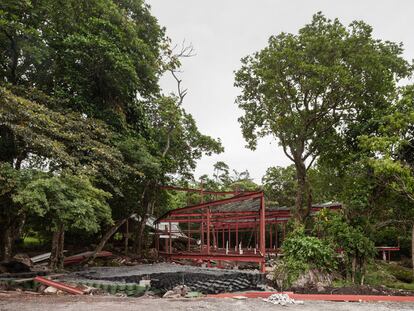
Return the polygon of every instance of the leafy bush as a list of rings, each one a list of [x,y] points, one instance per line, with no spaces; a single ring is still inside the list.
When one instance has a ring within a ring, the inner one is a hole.
[[[326,271],[331,271],[336,268],[336,264],[335,253],[330,244],[325,241],[312,236],[306,236],[303,227],[299,227],[291,234],[288,237],[284,242],[282,247],[283,253],[287,259],[295,259],[307,263],[310,267]]]
[[[319,212],[316,218],[314,233],[318,232],[322,239],[323,239],[332,245],[334,249],[341,250],[343,257],[343,263],[345,266],[345,273],[347,277],[350,275],[353,282],[357,279],[363,282],[365,271],[365,265],[375,256],[376,252],[374,244],[370,239],[366,237],[360,229],[352,226],[347,222],[343,215],[338,212],[335,212],[325,209]]]
[[[312,269],[318,270],[322,272],[330,272],[336,268],[336,262],[335,253],[332,247],[325,241],[312,236],[306,236],[303,227],[298,227],[290,234],[289,234],[283,244],[282,249],[284,255],[283,259],[279,260],[276,264],[273,271],[273,276],[276,283],[280,289],[288,288],[298,279],[300,275]]]

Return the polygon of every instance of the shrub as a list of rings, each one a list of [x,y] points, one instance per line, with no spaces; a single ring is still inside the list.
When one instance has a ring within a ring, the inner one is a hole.
[[[283,259],[279,260],[274,267],[273,274],[273,278],[280,289],[284,289],[289,287],[304,273],[312,269],[318,270],[322,272],[330,272],[336,268],[337,260],[336,262],[335,253],[329,243],[312,236],[306,236],[303,227],[298,227],[290,234],[287,237],[283,244],[282,249],[284,255]]]

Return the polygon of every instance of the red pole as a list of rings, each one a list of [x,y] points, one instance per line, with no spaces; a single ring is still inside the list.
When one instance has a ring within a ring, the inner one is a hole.
[[[218,227],[215,231],[216,235],[216,242],[215,245],[217,250],[219,247],[219,230]]]
[[[273,249],[272,233],[272,226],[274,225],[270,224],[269,227],[269,233],[270,243],[269,248],[272,249]]]
[[[171,233],[172,229],[171,222],[169,222],[169,252],[171,255],[172,251],[172,240],[171,235],[172,231]]]
[[[159,228],[158,230],[159,226],[157,222],[155,231],[156,233],[156,244],[157,254],[159,254],[159,249],[160,251],[159,246]]]
[[[278,234],[279,226],[277,222],[275,225],[275,245],[277,249],[278,247]]]
[[[200,234],[200,238],[201,244],[200,243],[201,251],[203,251],[204,243],[204,223],[203,214],[202,216],[201,225],[200,230],[201,230]]]
[[[230,251],[231,247],[231,232],[230,225],[228,225],[228,243],[229,245],[228,246]]]
[[[207,208],[207,254],[210,254],[210,210],[211,209]]]
[[[61,290],[72,294],[83,295],[84,293],[83,291],[68,285],[58,282],[53,281],[39,276],[38,276],[34,278],[34,281],[37,282],[50,286],[54,287]]]
[[[189,221],[187,225],[188,233],[188,251],[190,251],[190,242],[191,232],[190,227],[190,223]],[[189,219],[190,221],[190,216]]]
[[[236,234],[236,246],[235,244],[237,250],[238,248],[239,243],[238,240],[238,221],[236,224],[236,230],[235,228]]]
[[[165,246],[164,244],[165,250],[165,252],[168,253],[168,240],[167,236],[168,234],[168,230],[167,225],[164,225],[165,241]]]
[[[225,230],[223,226],[222,233],[222,248],[225,249]]]
[[[260,250],[262,257],[263,255],[263,260],[266,260],[265,259],[265,255],[266,251],[265,246],[265,212],[264,197],[263,195],[260,199]],[[265,262],[263,261],[261,264],[261,271],[264,272],[265,272]]]

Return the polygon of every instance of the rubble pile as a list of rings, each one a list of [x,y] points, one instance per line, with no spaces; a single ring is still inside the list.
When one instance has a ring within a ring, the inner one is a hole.
[[[288,296],[289,295],[285,294],[279,293],[281,294],[273,294],[267,298],[263,299],[263,301],[271,303],[276,305],[278,304],[284,306],[290,304],[303,304],[303,301],[296,301]]]

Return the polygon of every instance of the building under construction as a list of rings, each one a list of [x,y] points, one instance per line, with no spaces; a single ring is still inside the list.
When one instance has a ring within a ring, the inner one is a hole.
[[[170,187],[164,189],[199,192],[203,195],[208,194],[212,195],[231,196],[226,198],[184,207],[169,211],[155,221],[156,229],[156,246],[160,255],[171,260],[184,259],[190,259],[209,264],[212,260],[218,262],[219,267],[222,261],[259,263],[261,271],[265,271],[266,256],[277,253],[286,235],[286,224],[291,216],[290,208],[266,206],[263,191],[251,192],[220,192]],[[314,213],[322,208],[341,209],[341,203],[329,203],[331,204],[314,205],[311,212]],[[173,245],[173,239],[186,239],[186,249],[177,250]]]

